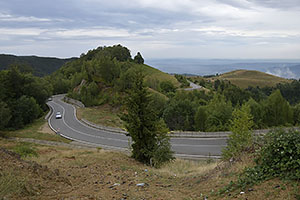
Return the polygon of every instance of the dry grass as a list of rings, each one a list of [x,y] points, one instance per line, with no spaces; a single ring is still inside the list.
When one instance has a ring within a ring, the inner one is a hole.
[[[283,83],[290,82],[290,80],[289,80],[262,72],[251,70],[238,70],[226,73],[225,73],[217,77],[209,78],[209,80],[213,80],[213,81],[217,79],[223,80],[227,80],[236,85],[242,88],[246,88],[249,86],[255,87],[257,86],[261,87],[270,86],[274,86],[279,83]]]
[[[177,200],[188,199],[202,199],[206,196],[210,199],[246,199],[250,200],[263,199],[296,199],[295,194],[299,193],[299,186],[297,182],[288,182],[276,179],[270,180],[251,188],[251,191],[237,191],[223,195],[218,195],[216,192],[224,187],[231,181],[237,179],[237,175],[247,166],[253,165],[252,157],[245,155],[237,162],[231,164],[218,161],[205,160],[195,161],[178,159],[164,166],[160,169],[155,169],[137,162],[124,153],[103,150],[91,149],[71,149],[63,147],[51,147],[39,145],[36,147],[40,157],[26,158],[48,168],[38,168],[43,171],[26,176],[26,170],[31,168],[28,163],[25,163],[27,167],[12,171],[8,169],[0,172],[5,175],[0,177],[0,186],[6,190],[2,195],[13,199],[23,195],[23,199],[107,199],[143,199],[173,199]],[[18,144],[4,139],[0,139],[0,145],[11,149]],[[16,161],[3,160],[7,164],[12,166]],[[145,183],[145,187],[138,187],[137,183]],[[23,165],[21,161],[17,161],[18,165],[16,167]],[[26,187],[31,193],[24,193]],[[53,173],[57,174],[55,179],[52,179]],[[52,189],[49,190],[46,186],[51,185]],[[3,183],[9,183],[9,188],[5,185]],[[66,183],[70,183],[70,185],[66,187]],[[241,195],[240,192],[246,192]]]
[[[116,108],[111,107],[109,104],[104,104],[106,105],[96,106],[98,107],[81,108],[77,109],[77,115],[79,119],[85,119],[93,123],[98,124],[105,126],[114,127],[122,127],[122,121],[119,116],[120,112],[120,110]]]
[[[197,161],[189,160],[176,159],[176,160],[163,166],[162,168],[155,170],[159,173],[167,175],[173,175],[179,177],[197,176],[201,176],[204,175],[215,168],[218,164],[219,163],[218,161],[198,160]]]

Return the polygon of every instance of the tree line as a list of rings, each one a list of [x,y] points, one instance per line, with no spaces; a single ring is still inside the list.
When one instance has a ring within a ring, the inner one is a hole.
[[[247,104],[250,108],[250,112],[253,117],[254,124],[254,128],[257,129],[280,126],[292,126],[300,124],[300,103],[298,98],[299,94],[295,95],[291,95],[300,91],[295,85],[300,86],[300,81],[295,80],[291,83],[281,84],[273,88],[252,88],[242,89],[227,82],[215,82],[212,88],[210,88],[210,92],[198,91],[186,92],[188,91],[176,91],[169,99],[161,111],[161,113],[166,123],[171,130],[207,131],[225,131],[229,130],[230,121],[234,110],[235,109]]]
[[[52,93],[52,86],[49,81],[44,78],[37,77],[33,75],[29,72],[21,72],[16,65],[7,70],[0,71],[0,130],[6,128],[16,129],[23,128],[27,124],[32,123],[36,119],[42,116],[43,114],[48,108],[45,103],[47,99]]]

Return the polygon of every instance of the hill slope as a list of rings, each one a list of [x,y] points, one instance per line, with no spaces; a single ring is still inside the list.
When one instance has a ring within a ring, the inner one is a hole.
[[[181,85],[174,76],[165,73],[159,70],[142,63],[144,62],[139,63],[131,57],[130,50],[120,45],[115,45],[110,47],[99,47],[96,49],[88,51],[87,54],[83,54],[80,58],[65,64],[53,74],[51,80],[54,87],[54,93],[58,94],[61,93],[68,93],[73,98],[80,100],[87,106],[101,105],[109,102],[113,104],[120,101],[120,97],[124,96],[124,92],[131,87],[131,83],[134,78],[134,71],[138,70],[142,70],[145,76],[145,84],[150,88],[157,92],[161,92],[160,84],[166,81],[171,82],[173,86],[177,87]]]
[[[270,86],[274,86],[279,83],[284,83],[289,82],[291,81],[280,77],[279,77],[262,72],[258,71],[250,70],[236,70],[231,72],[225,73],[216,77],[210,78],[208,79],[212,80],[216,80],[216,79],[229,81],[233,84],[238,86],[242,88],[246,88],[249,86],[255,87],[257,86],[261,87]]]
[[[2,70],[6,69],[12,65],[20,65],[24,67],[25,66],[33,69],[35,75],[40,76],[48,75],[59,69],[59,68],[67,62],[76,58],[63,59],[48,57],[27,56],[18,56],[12,55],[0,54],[0,70]]]

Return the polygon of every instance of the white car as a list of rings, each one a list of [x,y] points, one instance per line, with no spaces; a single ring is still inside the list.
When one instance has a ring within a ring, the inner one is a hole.
[[[56,119],[61,119],[62,117],[61,113],[59,112],[57,112],[56,115]]]

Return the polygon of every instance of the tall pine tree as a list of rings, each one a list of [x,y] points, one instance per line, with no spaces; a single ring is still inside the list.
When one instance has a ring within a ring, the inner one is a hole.
[[[150,94],[143,82],[144,76],[141,70],[134,70],[134,77],[131,88],[128,92],[128,97],[126,103],[127,113],[120,118],[125,122],[125,126],[129,133],[131,137],[133,142],[132,147],[132,157],[141,162],[147,164],[151,164],[157,167],[163,163],[172,159],[173,159],[171,148],[167,134],[168,130],[165,124],[162,120],[158,118],[157,114],[151,106],[151,99]]]

